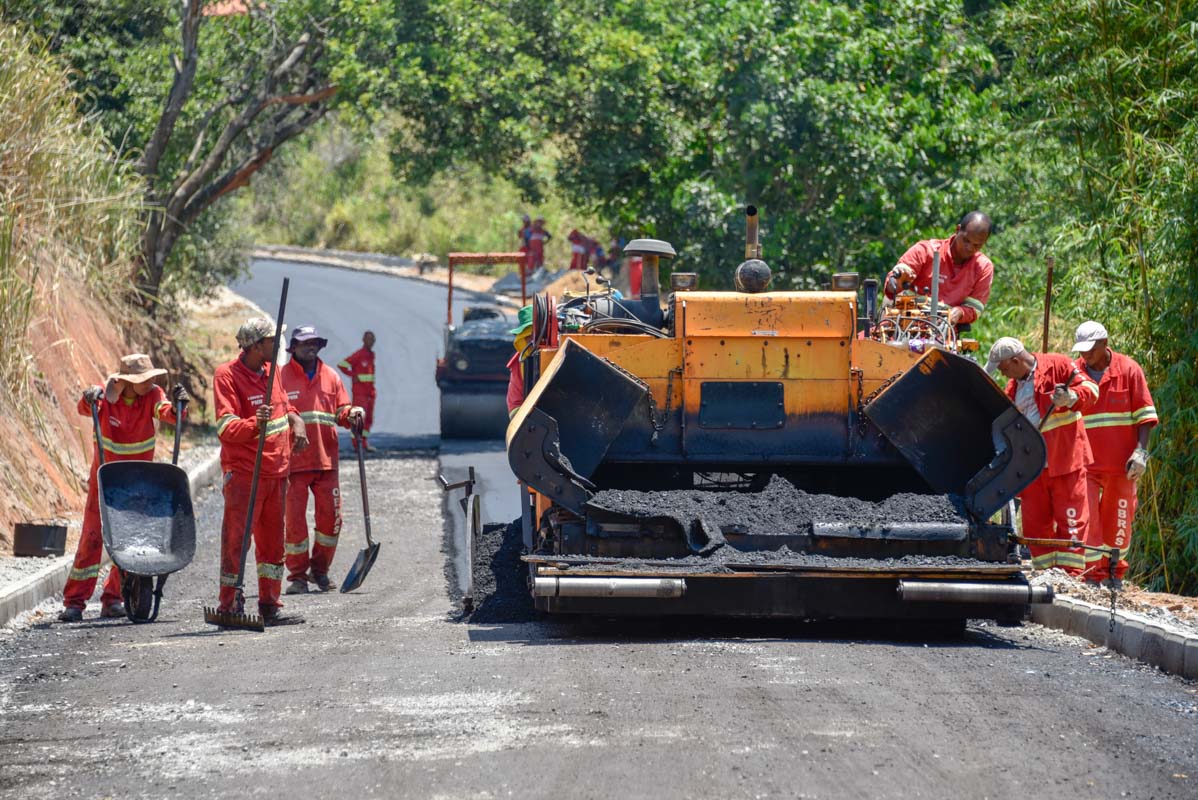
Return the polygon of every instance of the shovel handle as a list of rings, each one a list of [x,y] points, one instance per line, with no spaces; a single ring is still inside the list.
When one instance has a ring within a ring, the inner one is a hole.
[[[359,444],[356,449],[359,472],[363,511],[365,533],[368,547],[373,547],[374,543],[372,538],[368,497],[364,459],[365,442],[362,437],[363,427],[361,423],[356,423],[353,430]]]
[[[180,451],[181,432],[183,425],[183,404],[181,400],[175,400],[175,412],[176,420],[171,465],[177,465]]]

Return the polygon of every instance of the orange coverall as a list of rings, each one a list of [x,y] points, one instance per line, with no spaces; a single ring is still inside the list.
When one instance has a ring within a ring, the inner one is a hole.
[[[363,438],[368,439],[373,421],[373,413],[376,395],[375,380],[375,353],[363,347],[348,356],[337,365],[340,371],[351,378],[351,395],[353,404],[362,408],[365,414],[363,426]]]

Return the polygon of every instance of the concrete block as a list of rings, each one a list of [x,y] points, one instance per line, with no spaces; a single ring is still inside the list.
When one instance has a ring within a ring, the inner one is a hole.
[[[1194,636],[1189,636],[1186,641],[1184,648],[1184,661],[1182,675],[1187,678],[1193,680],[1198,680],[1198,637]]]
[[[1144,635],[1145,624],[1141,621],[1121,616],[1120,635],[1117,646],[1113,648],[1122,654],[1133,659],[1139,659]]]
[[[1145,629],[1138,659],[1150,665],[1163,668],[1165,660],[1165,629],[1158,625],[1148,624]]]
[[[1071,602],[1067,607],[1069,610],[1063,630],[1071,635],[1085,638],[1089,625],[1089,616],[1092,610],[1086,605],[1081,603]]]
[[[1186,639],[1185,635],[1177,632],[1167,632],[1164,637],[1162,660],[1160,668],[1164,671],[1174,675],[1182,675],[1184,668],[1184,659]]]
[[[1031,604],[1031,617],[1032,621],[1052,629],[1061,630],[1069,613],[1069,608],[1057,601],[1050,604]]]
[[[1091,609],[1087,617],[1087,625],[1084,637],[1095,644],[1108,647],[1110,642],[1114,640],[1110,630],[1111,615],[1109,609]]]

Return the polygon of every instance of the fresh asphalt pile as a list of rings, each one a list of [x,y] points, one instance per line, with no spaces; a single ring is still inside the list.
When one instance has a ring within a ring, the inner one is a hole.
[[[536,617],[526,579],[527,569],[520,559],[523,544],[520,519],[507,524],[487,524],[476,540],[473,563],[474,591],[474,611],[467,617],[470,623],[496,624],[533,621]]]
[[[798,488],[784,478],[774,476],[762,492],[719,492],[694,489],[643,491],[610,489],[598,492],[589,503],[591,507],[641,519],[674,519],[687,531],[699,522],[705,529],[762,536],[809,534],[813,523],[845,523],[864,528],[876,527],[881,530],[903,523],[967,523],[962,502],[957,496],[900,493],[878,502],[834,495],[809,493]]]

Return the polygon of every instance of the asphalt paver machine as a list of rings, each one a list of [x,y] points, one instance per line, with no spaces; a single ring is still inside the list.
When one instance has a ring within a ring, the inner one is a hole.
[[[916,619],[963,625],[966,618],[1021,619],[1030,603],[1051,602],[1051,588],[1029,585],[1017,557],[1009,511],[1011,499],[1037,476],[1045,463],[1044,440],[974,361],[937,342],[912,348],[906,336],[899,342],[876,301],[876,281],[860,288],[856,275],[837,275],[828,291],[764,291],[769,278],[756,237],[756,211],[751,209],[745,261],[737,270],[739,291],[697,291],[691,273],[674,273],[663,304],[659,284],[660,262],[675,255],[668,242],[633,240],[625,252],[644,257],[645,283],[637,308],[589,301],[573,311],[590,319],[569,325],[549,297],[534,302],[535,357],[529,396],[507,427],[508,462],[530,495],[523,533],[530,590],[539,609],[559,613],[717,615],[840,619],[863,618]]]

